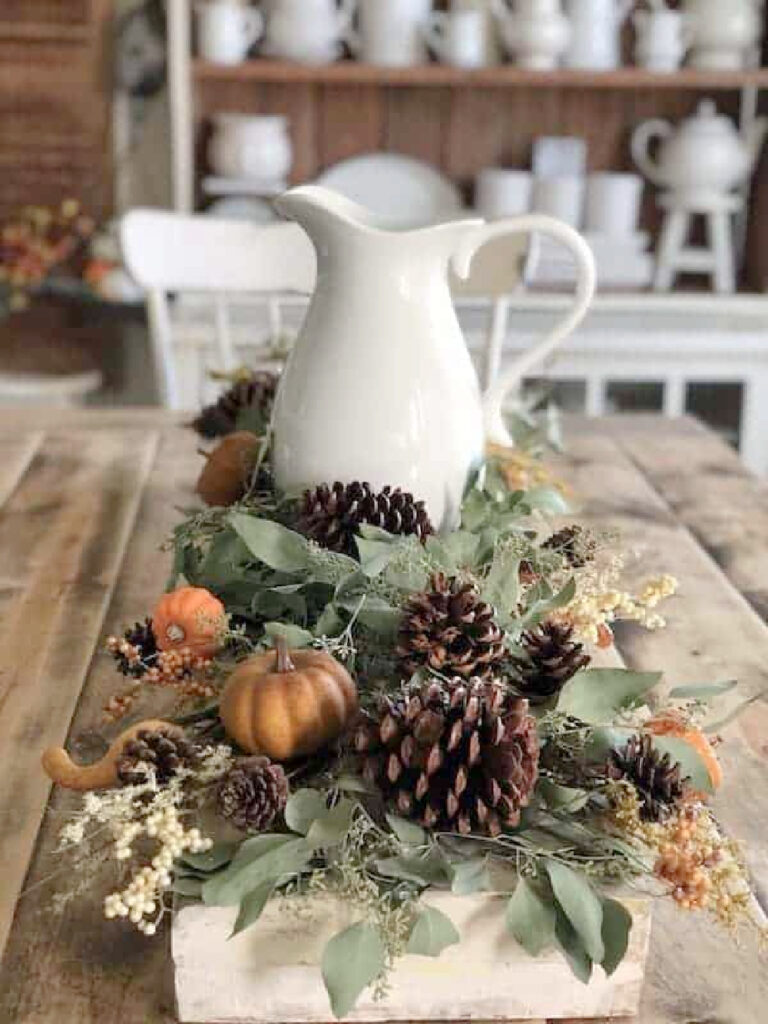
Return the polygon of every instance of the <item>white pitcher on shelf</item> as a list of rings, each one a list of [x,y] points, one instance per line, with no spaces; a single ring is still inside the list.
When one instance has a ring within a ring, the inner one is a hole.
[[[267,22],[267,33],[263,51],[266,55],[310,63],[328,63],[338,59],[342,50],[342,44],[350,30],[355,8],[355,0],[296,0],[271,0]]]
[[[634,0],[567,0],[566,11],[571,21],[571,39],[564,58],[566,66],[577,69],[606,71],[621,67],[621,35],[623,26],[634,5]]]
[[[684,10],[692,28],[692,51],[690,61],[693,66],[702,69],[727,70],[738,70],[755,64],[758,50],[764,16],[762,0],[684,0]]]
[[[374,65],[396,67],[407,67],[424,63],[428,58],[425,33],[432,12],[432,0],[357,0],[357,28],[347,35],[352,52],[358,59]]]
[[[561,0],[515,0],[512,9],[505,0],[493,0],[493,9],[498,20],[504,45],[519,67],[537,70],[549,70],[557,67],[570,39],[570,25],[562,10]]]
[[[507,393],[577,327],[589,307],[595,284],[594,260],[587,244],[575,231],[550,218],[532,215],[486,225],[479,219],[457,221],[404,232],[389,230],[382,220],[339,194],[314,185],[290,190],[276,201],[276,209],[302,226],[314,244],[318,259],[317,286],[302,328],[281,378],[274,419],[274,461],[278,485],[289,492],[324,482],[364,480],[376,488],[399,486],[424,502],[437,528],[455,527],[468,475],[483,457],[486,440],[511,445],[501,408]],[[574,307],[551,333],[513,363],[484,396],[481,392],[454,308],[449,287],[448,268],[451,264],[460,278],[468,278],[474,253],[489,241],[503,235],[535,232],[550,235],[568,248],[576,261],[579,281]]]
[[[662,0],[656,0],[649,9],[638,9],[633,15],[636,39],[635,48],[635,58],[638,65],[654,72],[667,73],[678,70],[693,40],[693,27],[686,13],[667,7]]]
[[[198,55],[209,62],[225,65],[237,65],[245,59],[250,49],[261,37],[264,27],[264,18],[260,9],[245,5],[235,0],[199,0],[194,6],[197,22]]]

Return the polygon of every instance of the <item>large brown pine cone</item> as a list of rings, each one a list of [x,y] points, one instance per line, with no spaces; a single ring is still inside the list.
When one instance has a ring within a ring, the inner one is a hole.
[[[354,482],[347,485],[337,482],[330,486],[324,484],[304,492],[297,527],[299,531],[325,548],[357,557],[357,549],[355,540],[363,524],[379,527],[394,535],[413,535],[423,542],[434,531],[423,502],[415,500],[414,495],[388,486],[376,493],[368,483]]]
[[[288,782],[283,769],[279,764],[274,764],[266,757],[255,756],[239,760],[227,773],[219,784],[216,797],[217,810],[222,817],[244,832],[259,832],[267,830],[285,807],[289,791]]]
[[[515,683],[520,692],[534,703],[542,702],[558,694],[565,684],[579,671],[587,666],[591,660],[581,644],[573,640],[573,629],[569,624],[547,621],[534,630],[522,633],[521,641],[525,656],[511,658],[510,663],[515,675]]]
[[[691,781],[682,775],[681,765],[673,761],[668,753],[662,754],[654,747],[652,737],[647,735],[636,735],[631,737],[624,748],[611,750],[606,768],[607,777],[613,780],[629,782],[636,790],[640,803],[640,817],[648,821],[662,821],[684,800]]]
[[[136,737],[125,744],[117,763],[117,777],[122,785],[140,785],[147,782],[152,770],[159,786],[165,785],[183,768],[193,768],[197,762],[198,750],[194,744],[169,730],[160,729],[153,731],[141,731]]]
[[[430,590],[412,596],[406,604],[398,638],[397,651],[403,670],[410,675],[421,669],[431,669],[449,675],[488,678],[505,658],[504,632],[496,622],[494,608],[481,599],[473,583],[463,583],[459,578],[437,573],[432,576]]]
[[[204,408],[191,425],[203,438],[212,439],[223,437],[243,428],[261,434],[269,424],[279,379],[276,374],[267,371],[253,372],[250,377],[237,381],[221,395],[215,403]]]
[[[407,686],[396,698],[384,697],[375,715],[365,715],[353,738],[356,751],[363,756],[363,772],[400,815],[414,819],[427,828],[493,835],[519,822],[521,809],[528,805],[538,777],[539,742],[534,719],[528,713],[528,701],[507,694],[504,688],[496,682],[454,680],[446,682],[433,682],[416,689]]]

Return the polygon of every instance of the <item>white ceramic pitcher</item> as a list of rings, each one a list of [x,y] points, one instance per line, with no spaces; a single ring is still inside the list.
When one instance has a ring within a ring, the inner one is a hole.
[[[314,0],[272,0],[267,21],[267,34],[263,49],[264,53],[270,56],[310,63],[328,63],[337,59],[341,53],[343,41],[349,32],[355,8],[355,0]]]
[[[634,0],[567,0],[566,11],[571,21],[571,34],[570,43],[565,55],[566,67],[589,70],[611,70],[621,66],[621,36],[622,28],[634,5]]]
[[[576,327],[587,311],[595,287],[594,261],[587,245],[575,231],[545,216],[531,215],[487,225],[480,219],[446,223],[406,232],[389,230],[381,219],[336,193],[314,185],[291,190],[275,202],[280,212],[302,225],[318,252],[317,288],[281,381],[274,420],[274,459],[278,486],[290,492],[323,482],[365,480],[375,487],[400,486],[425,502],[436,527],[455,527],[469,472],[482,458],[486,439],[503,444],[512,444],[502,416],[503,399],[528,371],[556,348]],[[577,264],[579,280],[574,308],[540,343],[527,352],[482,396],[451,298],[448,281],[449,264],[466,280],[476,250],[499,235],[532,232],[550,235],[570,249]]]

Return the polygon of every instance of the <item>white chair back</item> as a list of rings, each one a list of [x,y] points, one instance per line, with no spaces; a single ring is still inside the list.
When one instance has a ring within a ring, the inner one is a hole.
[[[156,377],[162,404],[175,410],[182,406],[174,356],[173,331],[168,294],[189,292],[210,294],[214,306],[216,342],[221,370],[232,370],[237,366],[230,332],[229,303],[238,296],[259,295],[267,299],[291,293],[309,295],[313,292],[316,273],[315,250],[302,230],[295,224],[258,225],[240,221],[229,221],[198,215],[186,215],[157,210],[138,209],[128,213],[121,222],[121,240],[125,264],[131,275],[147,292],[147,305]]]

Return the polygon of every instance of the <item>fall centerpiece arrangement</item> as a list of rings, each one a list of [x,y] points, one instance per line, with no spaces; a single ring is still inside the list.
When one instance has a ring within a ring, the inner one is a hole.
[[[457,528],[437,533],[421,500],[395,486],[376,490],[365,481],[324,482],[296,494],[281,493],[273,482],[268,429],[276,382],[261,373],[240,379],[193,424],[210,444],[197,489],[207,507],[189,512],[174,532],[169,590],[124,635],[107,640],[122,680],[106,710],[108,718],[134,720],[96,764],[77,766],[63,750],[46,751],[44,767],[59,784],[85,791],[81,808],[62,829],[62,847],[78,855],[95,847],[119,869],[114,890],[104,893],[104,915],[154,935],[176,899],[235,909],[233,935],[254,927],[276,900],[289,916],[316,899],[341,898],[353,919],[325,944],[320,967],[334,1015],[346,1016],[369,985],[386,1001],[388,978],[402,956],[434,957],[463,939],[449,913],[429,898],[432,893],[495,894],[509,934],[533,957],[554,946],[582,982],[619,968],[634,927],[626,896],[666,894],[682,908],[711,913],[731,929],[750,919],[751,893],[739,849],[719,828],[707,802],[721,781],[708,705],[733,685],[661,686],[662,675],[607,667],[617,621],[652,630],[664,626],[658,605],[676,592],[672,577],[652,578],[635,594],[621,586],[623,560],[615,540],[573,523],[555,528],[550,517],[568,512],[563,491],[531,449],[493,450],[468,483]]]

